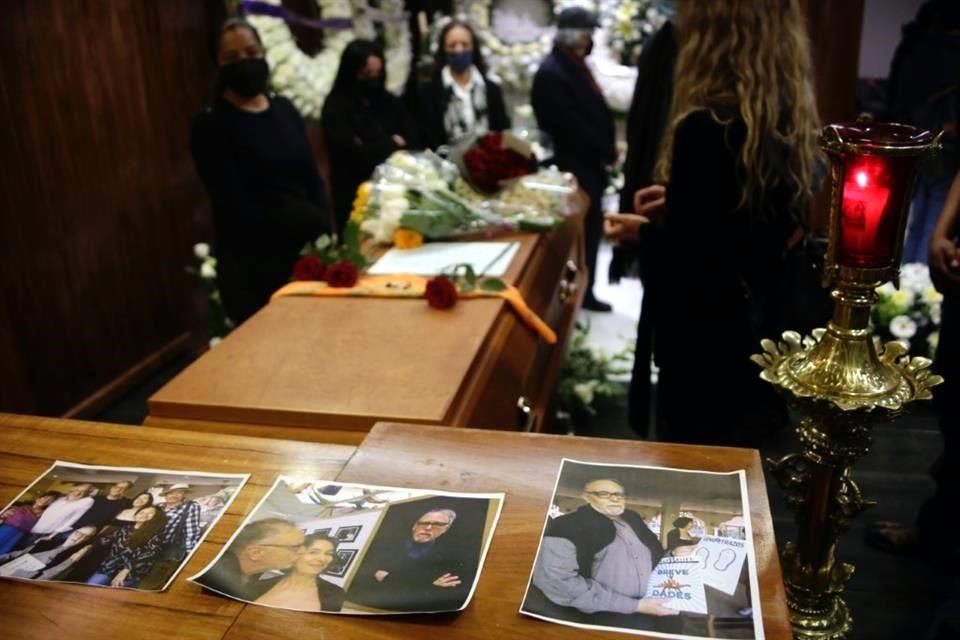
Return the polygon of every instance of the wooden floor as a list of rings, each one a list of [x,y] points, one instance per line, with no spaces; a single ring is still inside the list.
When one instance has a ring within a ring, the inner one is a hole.
[[[877,519],[912,521],[917,507],[931,491],[933,484],[927,473],[941,446],[935,417],[922,411],[889,425],[877,426],[874,431],[874,449],[856,466],[854,475],[867,498],[879,501],[879,505],[859,518],[838,546],[838,557],[857,566],[845,596],[854,617],[854,638],[868,640],[925,638],[923,631],[936,614],[934,608],[937,596],[947,590],[960,591],[956,578],[946,580],[921,561],[888,555],[865,545],[863,539],[865,526]],[[189,363],[191,358],[184,356],[94,418],[102,421],[135,425],[141,423],[146,414],[146,398]],[[773,477],[768,473],[767,481],[777,540],[780,544],[795,538],[792,513],[785,506]],[[615,407],[578,435],[635,439],[626,426],[624,407]],[[796,437],[792,432],[785,432],[760,450],[764,457],[775,457],[797,450]],[[944,522],[945,534],[953,528]],[[955,636],[935,636],[937,640]]]

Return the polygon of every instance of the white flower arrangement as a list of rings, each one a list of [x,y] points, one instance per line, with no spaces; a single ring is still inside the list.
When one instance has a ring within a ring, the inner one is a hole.
[[[611,110],[627,113],[632,100],[637,74],[633,63],[642,46],[666,22],[666,16],[655,7],[652,0],[600,0],[598,5],[568,0],[543,0],[550,3],[555,16],[568,6],[579,5],[598,12],[600,27],[594,36],[595,48],[587,60]],[[492,76],[506,87],[528,93],[534,75],[542,60],[552,49],[555,29],[552,25],[543,27],[534,39],[523,43],[506,43],[492,30],[491,17],[494,10],[494,0],[461,0],[460,8],[476,30],[481,41],[480,46]],[[434,52],[438,45],[434,36],[431,46]]]
[[[933,285],[926,265],[914,263],[901,266],[899,288],[891,282],[886,283],[876,289],[878,301],[873,310],[873,322],[882,339],[897,339],[907,343],[915,355],[934,355],[938,343],[942,296]]]
[[[366,0],[315,0],[325,19],[346,18],[354,20],[354,29],[324,29],[324,49],[315,56],[309,56],[300,50],[290,29],[283,19],[265,15],[251,15],[247,18],[260,34],[272,72],[270,83],[273,90],[291,100],[304,119],[319,120],[324,103],[332,88],[343,50],[355,37],[373,37],[375,33],[374,23],[376,18],[384,22],[385,52],[389,89],[398,94],[406,83],[411,64],[409,28],[406,21],[402,0],[382,0],[380,10],[373,11]],[[265,0],[271,4],[281,6],[281,0]]]

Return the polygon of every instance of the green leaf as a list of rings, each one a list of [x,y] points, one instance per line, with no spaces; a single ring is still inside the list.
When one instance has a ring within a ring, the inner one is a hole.
[[[480,284],[481,291],[498,292],[507,290],[507,285],[499,278],[485,278]]]

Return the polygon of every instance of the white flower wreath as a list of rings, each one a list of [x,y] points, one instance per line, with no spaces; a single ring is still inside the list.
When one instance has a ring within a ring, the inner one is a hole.
[[[403,10],[403,0],[381,0],[381,9],[377,11],[370,10],[367,0],[316,0],[324,19],[345,18],[354,20],[354,29],[324,29],[324,49],[312,57],[300,50],[286,22],[281,18],[252,14],[247,18],[260,34],[272,72],[270,82],[272,90],[290,99],[304,118],[319,120],[325,99],[332,89],[343,50],[355,37],[371,37],[375,35],[374,22],[376,17],[384,21],[385,51],[389,89],[398,94],[405,84],[410,71],[410,34]],[[281,0],[265,0],[270,4],[281,6]]]

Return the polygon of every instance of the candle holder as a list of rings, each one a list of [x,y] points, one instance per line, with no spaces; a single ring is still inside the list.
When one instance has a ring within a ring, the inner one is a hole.
[[[873,335],[871,312],[878,286],[897,277],[906,222],[906,214],[919,160],[939,146],[939,136],[906,125],[849,123],[825,126],[819,143],[830,159],[832,185],[828,250],[823,275],[823,287],[832,286],[833,315],[826,329],[816,329],[809,337],[787,330],[780,341],[762,340],[763,353],[751,357],[762,369],[761,378],[776,386],[802,416],[797,430],[803,451],[767,461],[796,514],[798,537],[796,543],[787,543],[782,550],[786,594],[795,639],[843,639],[852,631],[852,618],[840,595],[855,567],[834,557],[838,539],[847,530],[850,520],[874,503],[865,499],[851,474],[855,460],[868,452],[871,445],[870,424],[895,419],[910,402],[932,398],[930,389],[943,379],[929,372],[930,359],[907,356],[907,345],[895,340],[882,345]]]

